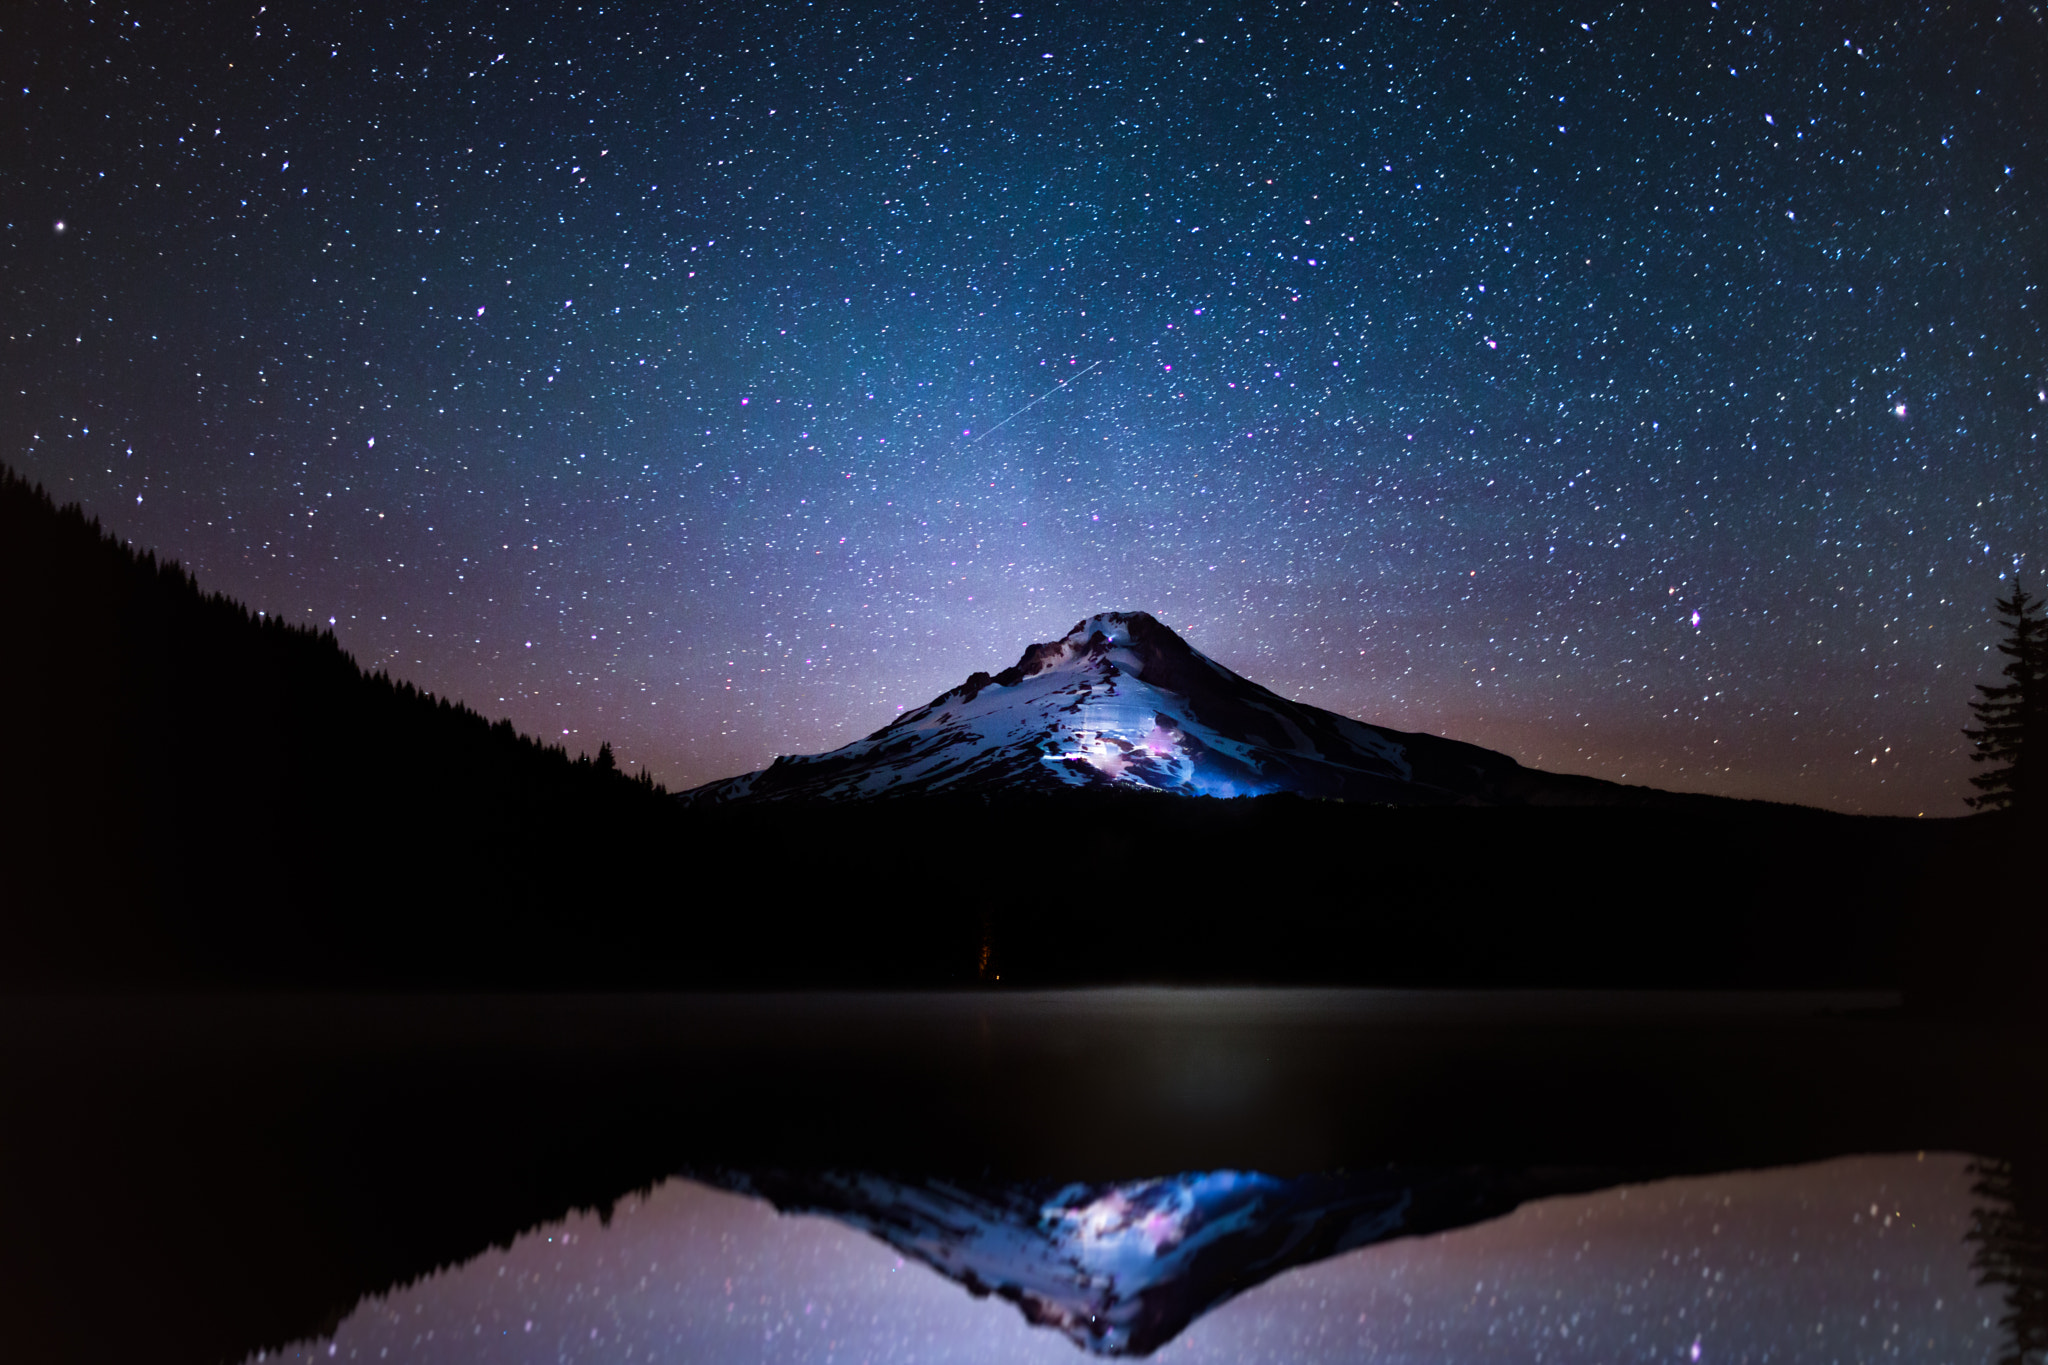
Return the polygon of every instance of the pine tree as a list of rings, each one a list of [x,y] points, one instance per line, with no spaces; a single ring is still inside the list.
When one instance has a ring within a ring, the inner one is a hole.
[[[2048,620],[2043,617],[2043,600],[2030,596],[2016,581],[2010,598],[1996,600],[1997,613],[2006,621],[2007,637],[1996,648],[2009,659],[2001,674],[2009,681],[2001,685],[1976,684],[1980,697],[1969,704],[1978,724],[1963,731],[1973,744],[1972,761],[1999,765],[1970,779],[1982,794],[1967,799],[1973,807],[2022,809],[2040,813],[2041,768],[2048,763]]]

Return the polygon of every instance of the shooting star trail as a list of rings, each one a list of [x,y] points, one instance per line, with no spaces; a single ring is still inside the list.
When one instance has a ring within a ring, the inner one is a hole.
[[[1085,369],[1061,382],[983,432],[959,443],[956,449],[976,443],[1007,425],[1046,399],[1085,376],[1105,362],[1098,360]]]

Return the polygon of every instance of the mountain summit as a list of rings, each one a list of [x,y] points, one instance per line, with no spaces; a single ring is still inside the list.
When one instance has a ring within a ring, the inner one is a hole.
[[[1141,1357],[1153,1353],[1208,1310],[1283,1271],[1384,1240],[1463,1227],[1501,1216],[1529,1198],[1581,1190],[1612,1181],[1598,1172],[1389,1167],[1279,1178],[1254,1171],[1206,1171],[1110,1184],[900,1178],[870,1173],[775,1170],[694,1172],[695,1179],[771,1201],[780,1212],[821,1214],[868,1233],[982,1297],[991,1293],[1016,1305],[1031,1324],[1056,1330],[1092,1356]]]
[[[1663,794],[1591,779],[1537,772],[1496,751],[1438,737],[1385,729],[1281,697],[1204,656],[1148,613],[1108,611],[1082,620],[1061,639],[1030,645],[1016,664],[993,676],[982,672],[865,738],[825,754],[778,757],[770,768],[701,786],[681,795],[690,804],[1116,787],[1223,797],[1289,792],[1312,797],[1408,804],[1634,804]]]

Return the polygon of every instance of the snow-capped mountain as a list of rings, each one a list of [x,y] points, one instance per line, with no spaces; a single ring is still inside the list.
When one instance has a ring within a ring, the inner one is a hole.
[[[1256,1172],[1211,1171],[1116,1183],[990,1183],[898,1178],[868,1173],[719,1170],[696,1178],[770,1200],[783,1213],[820,1213],[867,1232],[979,1295],[993,1294],[1016,1304],[1030,1322],[1058,1331],[1088,1352],[1102,1356],[1147,1356],[1215,1305],[1286,1270],[1392,1237],[1428,1233],[1499,1217],[1527,1198],[1610,1183],[1598,1173],[1556,1171],[1534,1176],[1506,1171],[1387,1169],[1281,1178]]]
[[[1142,788],[1187,795],[1232,796],[1281,792],[1390,803],[1579,804],[1633,803],[1652,793],[1592,779],[1537,772],[1498,752],[1438,737],[1385,729],[1281,697],[1204,656],[1146,612],[1107,612],[1084,619],[1061,639],[1029,646],[1016,664],[993,676],[982,672],[865,738],[824,754],[780,757],[769,768],[692,789],[680,798],[691,804],[798,799],[848,800],[888,796],[1101,787]]]

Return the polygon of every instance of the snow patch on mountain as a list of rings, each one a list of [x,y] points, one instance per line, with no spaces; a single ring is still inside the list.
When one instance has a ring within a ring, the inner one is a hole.
[[[1609,803],[1624,789],[1591,780],[1536,773],[1495,752],[1438,737],[1387,730],[1279,696],[1201,654],[1148,613],[1116,611],[1086,617],[1060,639],[1029,645],[1017,663],[993,676],[980,672],[871,735],[828,753],[779,757],[770,768],[696,788],[681,795],[689,805],[784,800],[863,800],[889,796],[1110,787],[1214,797],[1252,796],[1285,791],[1316,797],[1403,803],[1555,801]]]
[[[1282,1179],[1256,1172],[1222,1170],[1111,1184],[975,1186],[941,1180],[905,1180],[869,1173],[715,1172],[702,1177],[740,1192],[765,1196],[785,1212],[822,1213],[875,1236],[979,1295],[993,1294],[1017,1305],[1029,1322],[1058,1331],[1084,1350],[1102,1356],[1148,1355],[1217,1303],[1288,1268],[1402,1233],[1413,1195],[1405,1174],[1329,1175]]]
[[[1254,1171],[1210,1170],[1123,1181],[992,1180],[888,1175],[870,1172],[732,1168],[690,1172],[695,1179],[770,1200],[783,1213],[821,1214],[862,1230],[980,1296],[992,1295],[1015,1305],[1031,1323],[1057,1331],[1088,1353],[1103,1357],[1148,1356],[1213,1307],[1291,1268],[1400,1236],[1423,1235],[1497,1218],[1528,1199],[1604,1187],[1616,1177],[1595,1169],[1386,1168],[1277,1176]]]

